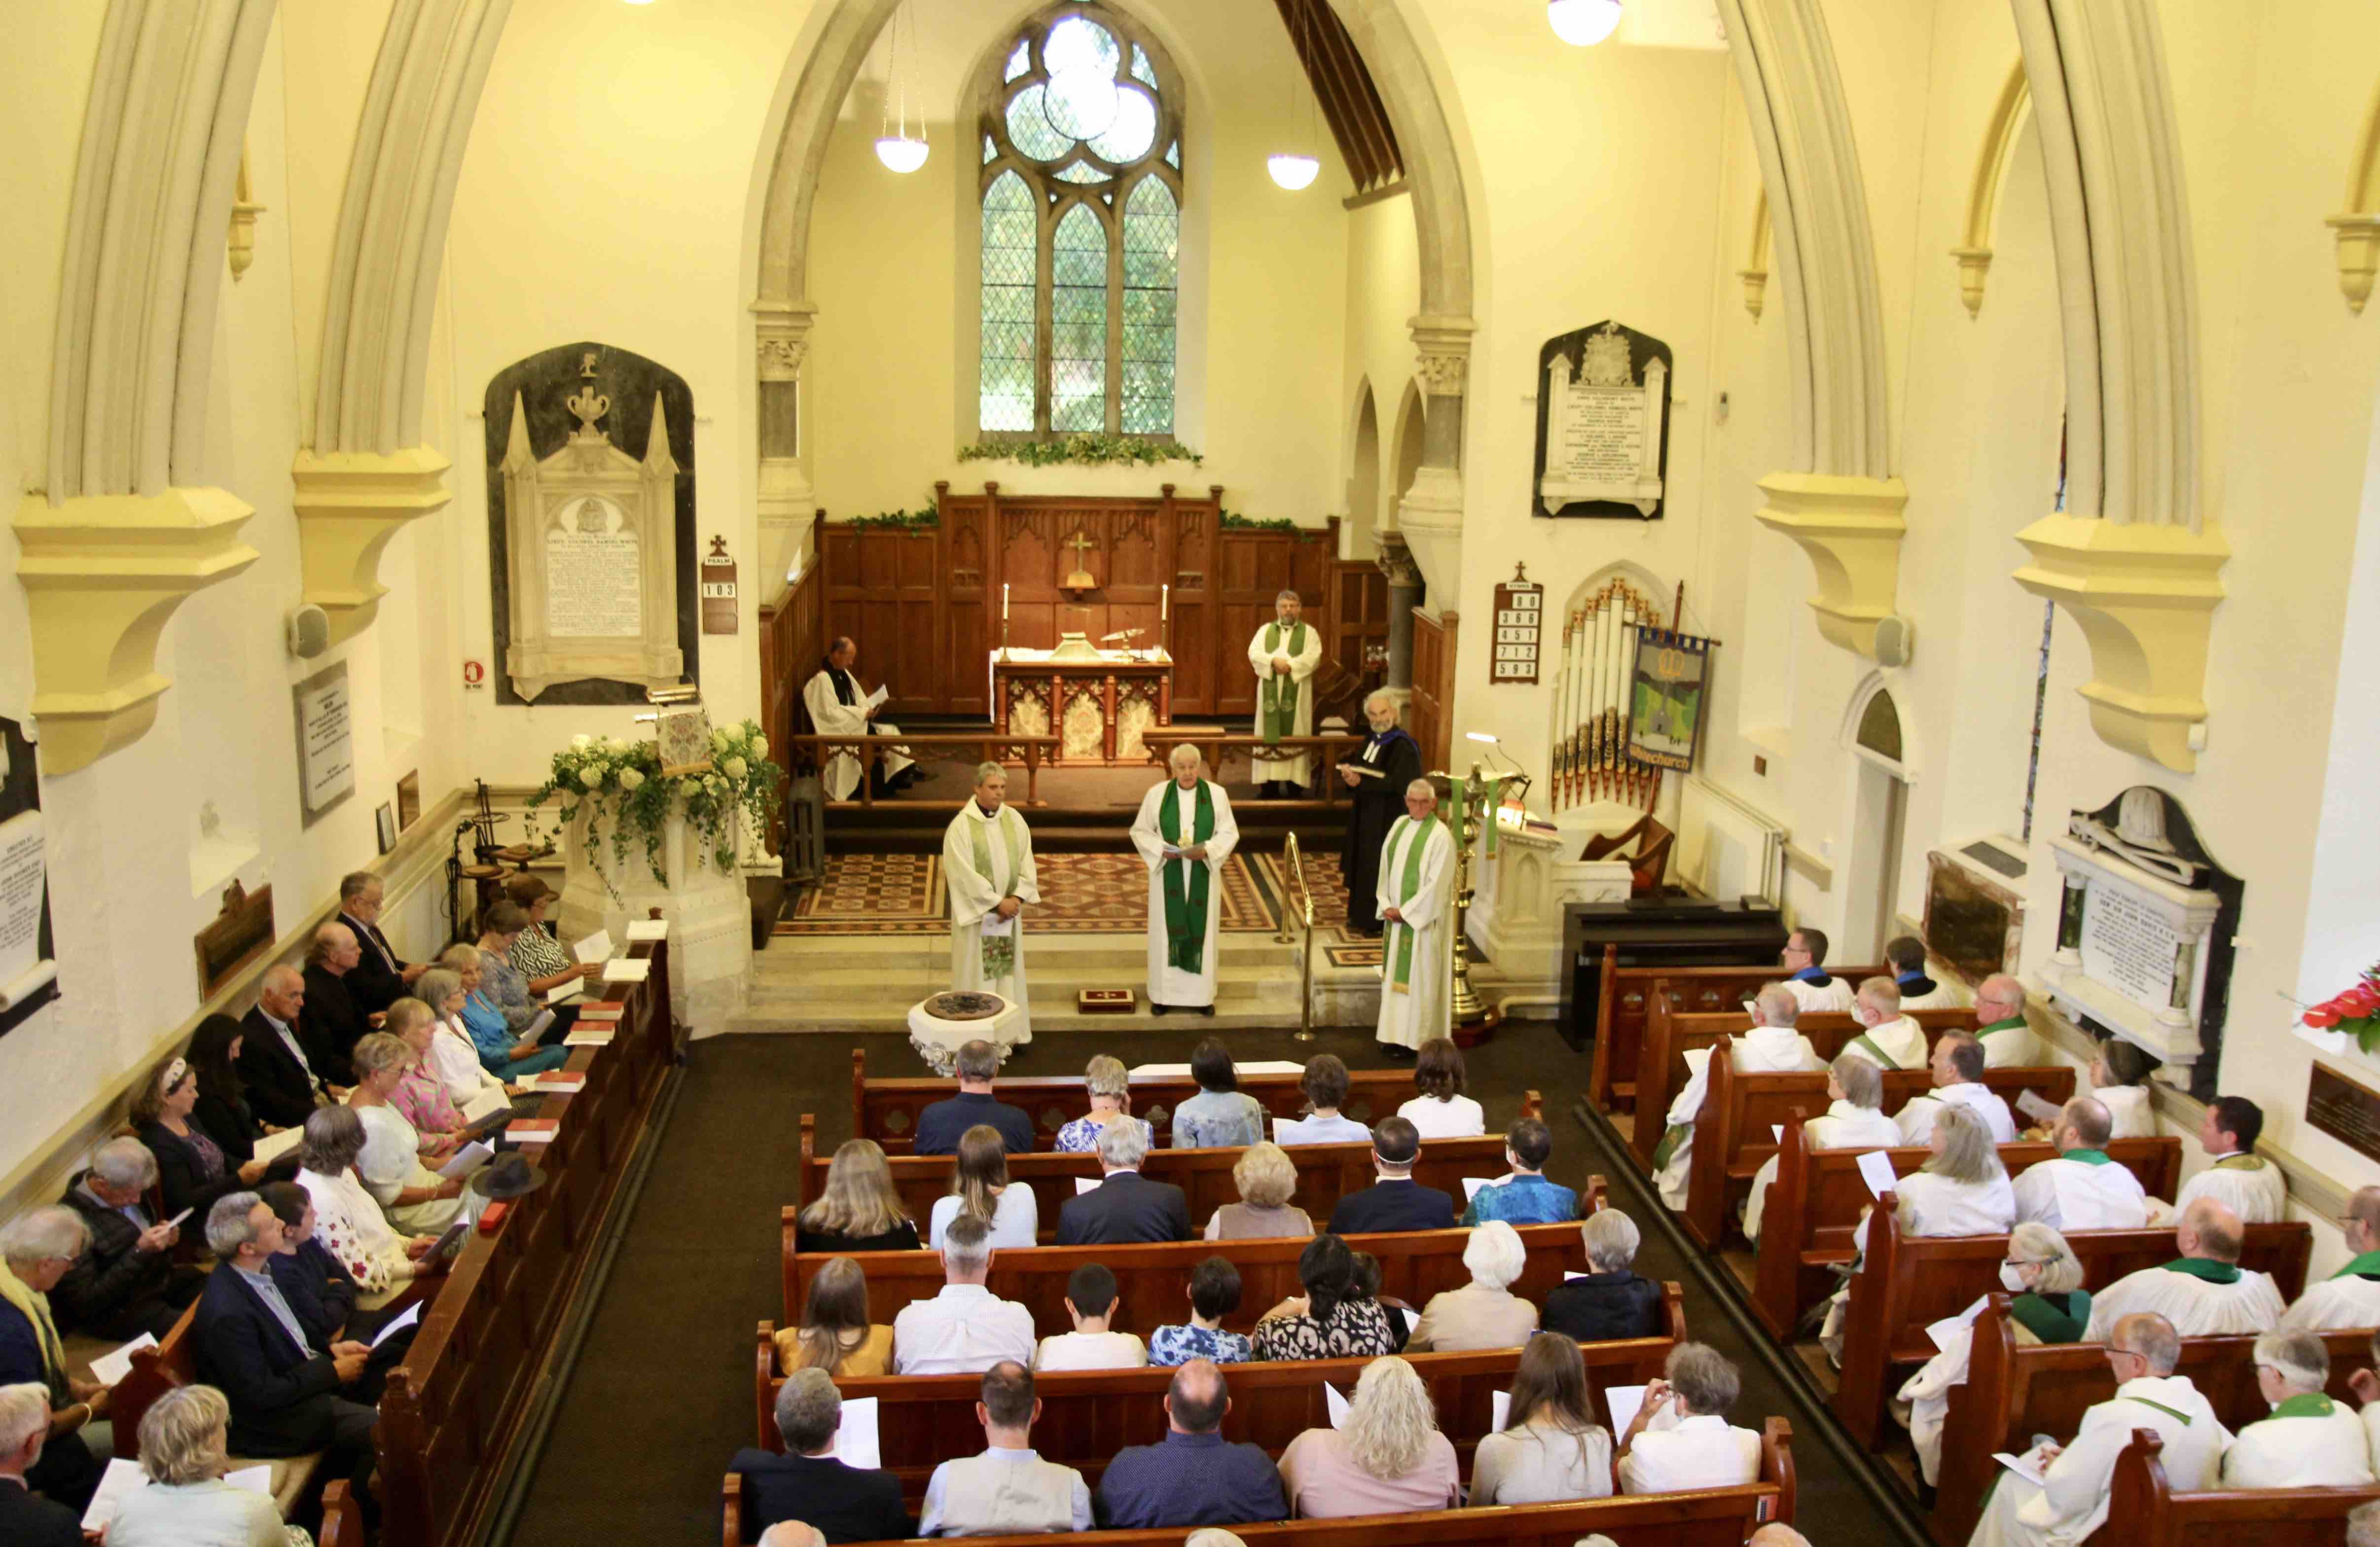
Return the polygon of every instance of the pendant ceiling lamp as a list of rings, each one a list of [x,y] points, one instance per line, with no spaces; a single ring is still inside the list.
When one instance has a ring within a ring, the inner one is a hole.
[[[1316,0],[1302,0],[1293,8],[1292,37],[1293,59],[1285,113],[1293,148],[1268,157],[1268,173],[1276,185],[1287,191],[1301,191],[1314,182],[1319,172],[1319,158],[1312,152],[1316,136],[1312,109],[1300,115],[1297,84],[1306,53],[1305,48],[1306,7]],[[1306,121],[1306,132],[1301,139],[1297,131],[1302,116]]]
[[[894,17],[888,32],[888,77],[880,137],[875,143],[876,153],[885,168],[904,176],[920,169],[929,157],[923,113],[913,131],[906,116],[906,90],[917,71],[917,51],[914,13],[905,6]],[[900,25],[904,13],[909,16],[909,59],[906,73],[900,67]]]
[[[1548,18],[1554,31],[1565,43],[1578,46],[1591,46],[1605,41],[1616,30],[1622,15],[1621,0],[1548,0]]]

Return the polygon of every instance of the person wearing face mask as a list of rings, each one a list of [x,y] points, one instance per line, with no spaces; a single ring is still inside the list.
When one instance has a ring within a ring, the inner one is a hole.
[[[2380,1187],[2365,1187],[2355,1191],[2340,1222],[2350,1258],[2333,1276],[2308,1288],[2280,1319],[2280,1328],[2316,1331],[2380,1325]]]
[[[2072,1344],[2080,1341],[2090,1316],[2092,1297],[2082,1289],[2084,1270],[2063,1236],[2048,1225],[2025,1222],[2012,1229],[1998,1273],[2000,1286],[2011,1296],[2009,1311],[2014,1339],[2020,1346]],[[1972,1328],[1952,1331],[1942,1349],[1902,1385],[1894,1410],[1907,1427],[1925,1483],[1930,1489],[1937,1480],[1949,1390],[1967,1382],[1970,1365]]]
[[[1929,1042],[1925,1029],[1902,1012],[1900,991],[1892,980],[1877,975],[1861,982],[1850,1012],[1864,1029],[1845,1047],[1845,1053],[1864,1058],[1886,1069],[1914,1069],[1926,1065]]]
[[[1826,1113],[1803,1124],[1805,1147],[1810,1150],[1868,1150],[1895,1147],[1901,1141],[1894,1120],[1881,1112],[1882,1071],[1875,1062],[1847,1050],[1830,1065],[1828,1090],[1830,1105]],[[1768,1190],[1778,1175],[1780,1158],[1772,1154],[1755,1175],[1742,1226],[1746,1236],[1757,1243]]]
[[[2106,1109],[2091,1097],[2078,1097],[2067,1102],[2050,1138],[2060,1152],[2058,1158],[2034,1163],[2015,1179],[2014,1189],[2018,1217],[2064,1230],[2136,1229],[2147,1224],[2148,1203],[2141,1184],[2129,1168],[2112,1162],[2105,1151],[2112,1127]]]
[[[1350,811],[1347,836],[1342,858],[1342,872],[1348,892],[1347,928],[1355,934],[1377,938],[1382,932],[1376,895],[1380,851],[1390,826],[1404,813],[1402,792],[1424,773],[1418,745],[1399,725],[1395,698],[1385,691],[1375,691],[1365,700],[1364,713],[1369,734],[1363,748],[1336,767],[1336,774],[1346,787]]]
[[[2283,1300],[2268,1275],[2238,1267],[2244,1234],[2239,1217],[2220,1203],[2204,1199],[2184,1210],[2175,1234],[2180,1256],[2175,1261],[2129,1274],[2098,1292],[2087,1337],[2101,1342],[2119,1320],[2133,1312],[2155,1311],[2168,1321],[2182,1336],[2235,1335],[2273,1330],[2284,1311]]]
[[[2226,1452],[2222,1463],[2222,1484],[2231,1490],[2368,1486],[2375,1480],[2363,1424],[2353,1408],[2325,1395],[2330,1370],[2329,1352],[2319,1334],[2305,1331],[2274,1331],[2257,1338],[2252,1353],[2259,1391],[2272,1410],[2270,1416],[2245,1425]]]

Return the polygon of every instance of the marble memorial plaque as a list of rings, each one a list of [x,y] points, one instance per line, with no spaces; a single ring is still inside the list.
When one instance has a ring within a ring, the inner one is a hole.
[[[1548,340],[1540,351],[1534,516],[1658,518],[1664,510],[1670,351],[1665,343],[1612,321]]]
[[[546,533],[546,591],[548,632],[556,637],[638,639],[643,631],[640,544],[633,530],[625,530],[625,514],[616,503],[599,495],[587,495],[566,508]]]
[[[0,985],[11,984],[34,968],[40,960],[40,932],[45,896],[45,857],[42,812],[30,809],[0,823]]]
[[[2082,919],[2081,948],[2083,968],[2089,976],[2143,1003],[2158,1004],[2170,998],[2176,955],[2182,939],[2167,919],[2144,905],[2137,895],[2116,886],[2094,885]]]
[[[355,786],[355,769],[346,664],[340,661],[294,688],[303,822],[308,826],[352,794]]]

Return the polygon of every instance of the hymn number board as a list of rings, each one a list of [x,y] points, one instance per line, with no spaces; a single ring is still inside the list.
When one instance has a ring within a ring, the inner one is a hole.
[[[1493,682],[1533,685],[1538,682],[1544,593],[1540,584],[1525,580],[1525,564],[1517,564],[1514,579],[1496,585],[1494,595],[1494,629]]]

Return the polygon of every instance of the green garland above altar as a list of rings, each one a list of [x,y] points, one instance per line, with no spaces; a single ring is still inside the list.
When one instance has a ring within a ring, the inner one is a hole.
[[[669,818],[681,799],[685,820],[722,873],[735,873],[737,862],[734,817],[740,811],[759,834],[769,832],[778,807],[783,770],[768,759],[769,743],[759,724],[747,719],[737,725],[716,728],[711,733],[712,755],[709,768],[663,775],[655,742],[579,735],[553,756],[549,777],[527,802],[531,813],[558,798],[557,820],[565,826],[586,814],[586,856],[615,899],[620,894],[602,859],[606,836],[614,863],[626,864],[632,834],[639,837],[654,880],[668,883],[660,848]]]
[[[1203,456],[1177,444],[1143,438],[1086,432],[1049,440],[986,441],[958,447],[959,460],[1012,460],[1027,466],[1084,465],[1154,465],[1170,461],[1186,461],[1195,466],[1203,465]]]

